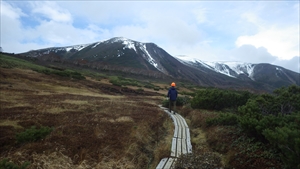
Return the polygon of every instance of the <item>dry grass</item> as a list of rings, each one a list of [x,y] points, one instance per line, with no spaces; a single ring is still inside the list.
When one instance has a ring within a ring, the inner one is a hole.
[[[191,141],[193,149],[193,155],[183,157],[180,161],[182,162],[187,161],[191,164],[197,165],[201,165],[202,166],[198,168],[204,169],[215,168],[219,168],[216,166],[224,166],[224,160],[225,160],[223,155],[213,151],[212,147],[210,143],[209,136],[214,135],[212,134],[216,131],[212,130],[206,130],[208,129],[206,125],[206,119],[211,118],[216,116],[216,113],[214,112],[209,111],[205,110],[197,110],[191,109],[188,105],[181,110],[181,111],[183,115],[186,119],[188,125],[189,125],[191,137]],[[185,158],[190,158],[190,160],[185,160],[187,159]],[[176,167],[181,166],[180,164]]]
[[[22,129],[23,127],[18,124],[18,121],[5,120],[1,120],[0,122],[0,126],[11,126],[15,128],[16,129]]]
[[[0,160],[4,158],[8,158],[17,163],[24,161],[31,161],[30,169],[37,168],[145,168],[155,168],[160,157],[170,154],[170,137],[173,127],[168,116],[156,106],[162,100],[158,93],[147,91],[142,92],[131,89],[125,89],[96,81],[85,80],[77,81],[54,76],[49,76],[26,70],[12,69],[5,69],[1,68],[1,80],[0,87],[1,91],[0,100],[1,105],[0,110],[0,135],[1,155]],[[44,139],[39,141],[20,145],[16,143],[15,134],[34,125],[54,127],[54,131]]]
[[[159,163],[162,158],[169,157],[171,153],[171,148],[172,140],[174,132],[174,125],[171,119],[169,119],[165,121],[163,125],[166,130],[164,131],[165,136],[164,139],[157,143],[157,147],[154,152],[153,163],[154,165]],[[157,166],[153,166],[154,169]]]

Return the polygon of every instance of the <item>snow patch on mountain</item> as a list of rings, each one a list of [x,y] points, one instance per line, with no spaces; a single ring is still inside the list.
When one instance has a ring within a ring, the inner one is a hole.
[[[112,38],[110,41],[110,43],[121,42],[125,45],[123,48],[123,49],[127,49],[126,48],[135,50],[136,53],[137,51],[135,46],[135,42],[132,40],[122,37],[115,37],[117,38]]]
[[[147,50],[147,48],[145,44],[141,43],[139,45],[140,49],[147,55],[145,57],[149,63],[159,70],[162,71],[160,70],[162,69],[158,68],[158,64],[157,63],[150,54]]]
[[[90,45],[91,44],[84,44],[80,45],[70,46],[63,48],[62,49],[64,49],[68,52],[73,49],[74,49],[78,51],[79,51]],[[59,50],[60,49],[61,50],[61,48],[56,49]]]
[[[234,62],[203,62],[205,63],[214,69],[211,70],[233,77],[236,77],[236,75],[244,74],[248,76],[249,78],[253,79],[253,70],[255,65],[250,63]],[[231,72],[233,71],[234,73]]]
[[[134,41],[123,37],[117,37],[110,40],[111,43],[120,42],[125,45],[123,48],[123,50],[126,49],[126,48],[135,50],[136,53],[138,53],[137,48],[141,50],[144,54],[143,57],[152,65],[158,70],[162,72],[164,72],[164,70],[157,61],[153,58],[149,52],[145,43],[137,42]],[[120,55],[117,56],[120,57]]]
[[[237,78],[237,76],[243,74],[254,80],[253,76],[254,74],[253,69],[254,71],[255,64],[239,62],[214,62],[202,61],[197,59],[184,57],[185,56],[178,56],[180,57],[175,57],[177,60],[184,64],[194,66],[207,68],[216,72],[219,73],[235,78]]]
[[[90,47],[92,48],[95,48],[96,47],[103,42],[97,42],[99,43],[95,43],[94,46]]]
[[[136,53],[137,51],[135,47],[135,43],[133,41],[127,40],[128,41],[123,41],[123,44],[126,46],[122,49],[125,49],[126,48],[135,50]]]

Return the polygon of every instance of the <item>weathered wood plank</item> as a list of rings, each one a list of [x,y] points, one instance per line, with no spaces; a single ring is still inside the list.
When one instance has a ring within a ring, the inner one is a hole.
[[[186,128],[186,139],[189,140],[190,140],[190,133],[189,128]]]
[[[171,168],[172,169],[176,168],[175,167],[175,163],[176,165],[177,158],[173,158],[173,160],[174,160],[172,165]]]
[[[164,165],[164,169],[171,169],[172,165],[174,164],[175,158],[169,158],[168,161],[167,160],[165,167]]]
[[[181,117],[183,116],[178,115],[178,118],[180,122],[180,125],[182,129],[182,133],[181,138],[186,138],[186,134],[185,127],[186,129],[185,125],[184,121],[186,121]]]
[[[178,113],[174,114],[169,112],[167,108],[163,108],[166,113],[172,118],[174,125],[174,136],[172,139],[171,153],[171,157],[162,159],[156,169],[170,169],[174,166],[176,162],[178,157],[182,154],[192,153],[192,147],[191,142],[190,131],[186,122],[184,118],[179,114]]]
[[[187,140],[187,151],[188,153],[192,153],[192,146],[190,140]]]
[[[164,169],[164,167],[168,159],[169,158],[163,158],[157,166],[156,169]]]
[[[184,120],[181,115],[178,114],[177,119],[178,117],[178,119],[182,125],[182,127],[185,127],[183,122],[182,121]]]
[[[186,128],[182,128],[182,137],[180,138],[185,139],[186,139]]]
[[[177,128],[176,132],[177,131],[176,136],[174,132],[174,137],[180,137],[181,133],[180,129],[181,130],[180,124],[176,116],[175,115],[171,115],[174,117],[174,122],[175,128]]]
[[[177,146],[176,153],[177,151],[176,156],[177,157],[179,157],[182,153],[182,149],[181,151],[182,145],[182,139],[177,138]]]
[[[188,126],[185,120],[181,115],[180,118],[181,118],[185,128],[188,128]]]
[[[175,116],[171,114],[171,115],[174,125],[178,125],[178,121],[176,117]]]
[[[178,125],[175,125],[174,132],[174,137],[177,138],[178,136],[179,130]]]
[[[182,127],[180,126],[178,126],[178,131],[177,138],[182,138]]]
[[[176,151],[177,143],[177,139],[175,138],[172,139],[171,151],[171,155],[172,157],[176,157]]]
[[[182,154],[187,154],[187,143],[186,139],[182,139]]]

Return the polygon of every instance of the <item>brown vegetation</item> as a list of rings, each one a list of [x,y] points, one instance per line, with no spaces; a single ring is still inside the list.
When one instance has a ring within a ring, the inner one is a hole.
[[[53,75],[45,75],[28,70],[14,69],[7,69],[1,68],[0,97],[0,160],[6,158],[19,165],[28,160],[31,164],[28,168],[139,168],[154,168],[162,157],[170,154],[165,147],[171,147],[166,139],[172,135],[172,125],[171,121],[165,113],[159,109],[157,105],[161,102],[161,98],[158,93],[147,91],[141,91],[129,88],[124,88],[90,80],[71,80]],[[44,126],[52,127],[55,129],[46,138],[35,142],[23,143],[17,143],[15,138],[16,134],[33,126],[39,127]]]

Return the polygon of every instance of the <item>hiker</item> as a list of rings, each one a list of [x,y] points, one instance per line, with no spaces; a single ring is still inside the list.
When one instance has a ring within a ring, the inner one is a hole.
[[[169,100],[169,109],[170,113],[172,113],[171,110],[172,108],[171,107],[173,106],[173,112],[175,115],[176,107],[176,102],[177,96],[178,94],[176,89],[175,88],[175,83],[173,82],[172,81],[171,86],[168,92],[167,97]]]

